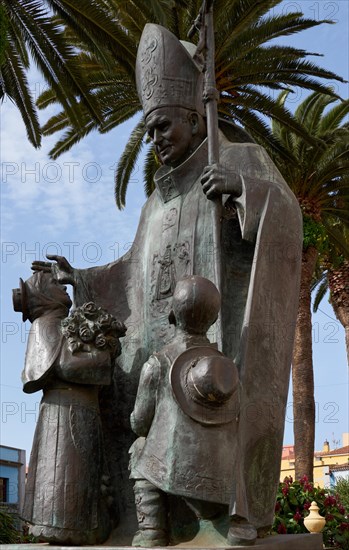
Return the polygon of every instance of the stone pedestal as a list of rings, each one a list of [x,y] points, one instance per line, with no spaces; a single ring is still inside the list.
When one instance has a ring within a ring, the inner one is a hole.
[[[323,550],[322,538],[322,534],[300,534],[298,535],[280,535],[270,536],[263,539],[257,539],[255,546],[247,547],[236,546],[228,548],[254,548],[257,550]],[[1,546],[1,550],[40,550],[40,548],[50,550],[77,550],[78,547],[84,550],[133,550],[131,546],[112,546],[108,545],[98,546],[71,547],[67,546],[57,546],[46,544],[31,544],[9,545],[5,544]],[[192,542],[172,547],[178,549],[183,548],[195,548],[195,550],[209,550],[212,546],[194,546]],[[216,546],[214,550],[220,550],[228,547],[220,546]],[[167,550],[171,547],[165,547],[157,550]],[[148,550],[146,549],[137,549],[140,550]]]

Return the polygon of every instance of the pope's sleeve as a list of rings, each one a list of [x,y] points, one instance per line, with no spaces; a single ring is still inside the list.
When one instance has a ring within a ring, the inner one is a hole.
[[[251,242],[255,241],[261,217],[266,201],[271,190],[276,190],[283,178],[263,148],[255,144],[232,144],[224,150],[222,161],[228,169],[228,178],[230,170],[234,175],[238,174],[241,182],[242,192],[240,196],[233,198],[237,211],[243,239]],[[229,199],[229,195],[223,195],[223,204]]]
[[[143,366],[141,372],[136,399],[133,411],[130,418],[132,430],[139,436],[146,437],[150,429],[154,417],[156,404],[156,396],[159,374],[159,361],[155,356],[151,356],[147,362]]]

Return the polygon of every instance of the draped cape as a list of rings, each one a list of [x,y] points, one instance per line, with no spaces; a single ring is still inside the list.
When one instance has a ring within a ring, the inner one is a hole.
[[[23,391],[27,393],[32,393],[38,391],[43,388],[46,379],[51,371],[61,349],[63,337],[60,328],[62,317],[62,311],[58,310],[52,310],[47,314],[42,316],[34,320],[30,329],[24,367],[22,374]]]

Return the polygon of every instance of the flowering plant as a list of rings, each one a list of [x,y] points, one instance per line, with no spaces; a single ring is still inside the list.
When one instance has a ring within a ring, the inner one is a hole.
[[[314,486],[308,480],[307,476],[303,476],[300,480],[294,482],[291,476],[287,476],[279,486],[275,508],[275,517],[272,531],[281,534],[286,534],[306,533],[307,531],[304,525],[304,519],[307,515],[312,501],[316,502],[319,508],[319,513],[327,520],[323,531],[323,536],[324,542],[326,547],[340,548],[344,550],[349,550],[349,520],[348,515],[339,498],[332,490],[322,489]]]
[[[78,308],[76,308],[72,314],[61,322],[61,329],[64,336],[68,342],[68,347],[73,354],[79,351],[84,351],[89,350],[93,347],[102,350],[109,350],[111,354],[115,357],[120,354],[120,346],[119,337],[126,335],[126,329],[125,325],[100,307],[98,307],[93,302],[89,302]]]

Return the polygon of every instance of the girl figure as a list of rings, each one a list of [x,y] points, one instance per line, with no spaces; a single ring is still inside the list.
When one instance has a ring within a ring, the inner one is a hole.
[[[23,513],[23,519],[30,523],[30,532],[41,540],[56,544],[88,545],[105,542],[110,532],[110,523],[106,499],[102,497],[102,482],[106,480],[98,397],[100,385],[110,385],[114,360],[121,350],[118,338],[126,333],[124,325],[92,303],[85,304],[70,317],[66,318],[72,304],[66,289],[48,273],[37,272],[25,282],[20,278],[20,288],[13,290],[13,302],[15,311],[23,312],[23,321],[29,319],[32,325],[30,330],[22,379],[24,392],[31,393],[42,390],[43,394],[30,460]]]

